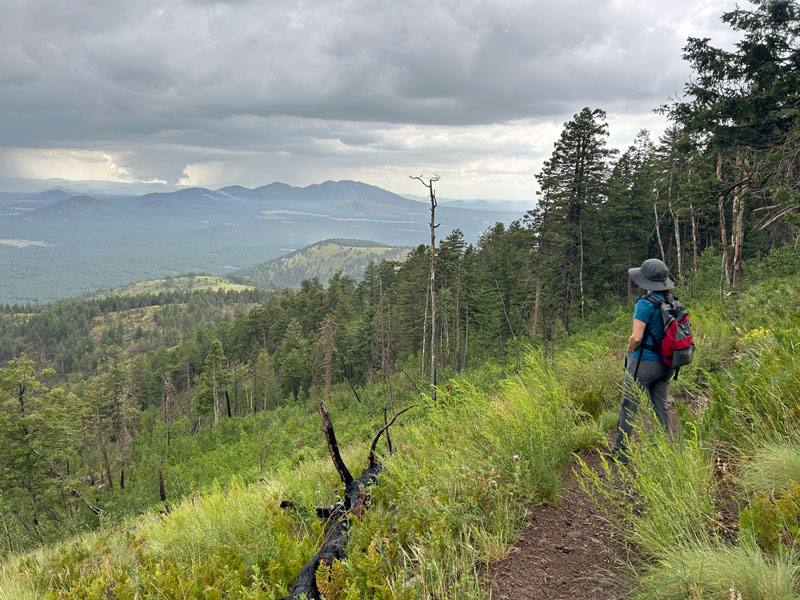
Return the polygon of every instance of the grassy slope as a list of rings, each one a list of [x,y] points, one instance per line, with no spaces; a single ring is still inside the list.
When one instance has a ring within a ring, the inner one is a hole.
[[[786,276],[757,281],[739,296],[695,298],[690,305],[700,350],[696,363],[670,391],[706,409],[696,414],[680,404],[681,435],[677,443],[644,432],[629,470],[622,471],[622,485],[610,487],[586,475],[586,488],[610,501],[611,511],[642,558],[642,598],[730,598],[730,588],[748,598],[798,598],[790,521],[771,508],[789,484],[798,450],[793,441],[800,416],[800,367],[796,350],[800,341],[800,280],[791,258],[752,273],[786,270]],[[573,450],[603,441],[603,422],[614,419],[618,405],[619,357],[631,316],[621,308],[596,327],[573,336],[552,363],[531,349],[519,374],[501,381],[496,367],[483,366],[460,378],[438,403],[414,409],[392,433],[399,452],[385,460],[387,466],[368,516],[353,529],[350,559],[332,569],[324,585],[327,598],[464,598],[484,595],[475,574],[482,564],[503,555],[516,536],[527,504],[557,497],[559,473]],[[202,434],[180,461],[169,460],[167,473],[240,474],[214,492],[187,498],[165,519],[154,513],[7,562],[0,580],[0,598],[65,598],[103,597],[112,591],[116,598],[159,597],[279,598],[299,568],[319,544],[321,528],[310,506],[330,503],[339,485],[319,434],[312,400]],[[380,389],[369,392],[373,403],[350,403],[345,390],[338,390],[332,415],[353,472],[365,464],[366,445],[379,420]],[[750,507],[734,540],[725,535],[717,509],[720,488]],[[269,456],[262,481],[256,481],[260,431],[266,426]],[[291,499],[298,508],[288,512],[277,508],[280,500]],[[780,535],[770,551],[764,541],[777,526]],[[399,400],[408,403],[413,393],[405,388]],[[762,498],[752,490],[768,486]],[[750,487],[738,486],[739,475]]]
[[[242,291],[254,288],[252,286],[234,283],[220,277],[208,275],[183,275],[181,276],[150,280],[135,283],[113,290],[110,295],[133,296],[143,294],[156,294],[163,292],[205,290]]]

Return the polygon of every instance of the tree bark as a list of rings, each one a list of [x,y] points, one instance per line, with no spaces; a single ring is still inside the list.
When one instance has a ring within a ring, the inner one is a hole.
[[[257,390],[257,369],[256,365],[253,365],[252,372],[252,394],[249,399],[249,406],[251,414],[255,414],[256,410],[255,401]]]
[[[680,228],[678,216],[674,209],[674,205],[672,199],[672,181],[673,179],[672,172],[670,172],[669,181],[668,208],[673,222],[676,250],[678,279],[683,279],[682,244],[681,246]]]
[[[0,511],[0,519],[2,522],[7,541],[9,552],[11,555],[14,551],[14,547],[13,542],[10,531],[4,513]]]
[[[425,304],[422,339],[421,372],[423,376],[426,374],[426,358],[427,336],[428,317],[430,296],[430,280],[428,280],[428,285],[425,296]]]
[[[233,369],[233,380],[234,402],[234,407],[233,412],[235,416],[239,416],[238,388],[237,379],[237,375],[238,365],[234,362]]]
[[[191,365],[187,363],[187,416],[191,422],[192,412],[191,386]]]
[[[465,325],[464,348],[463,359],[462,364],[462,368],[466,369],[467,365],[469,340],[469,300],[467,297],[465,308]]]
[[[431,207],[431,219],[430,223],[431,245],[430,278],[431,320],[431,343],[430,347],[431,357],[431,386],[430,391],[432,401],[436,400],[437,369],[436,344],[436,309],[435,270],[436,257],[435,248],[435,209],[437,205],[433,189],[432,182],[430,185]]]
[[[745,208],[744,197],[745,192],[743,187],[738,187],[734,193],[732,205],[731,246],[732,253],[731,262],[731,287],[736,290],[741,282],[742,274],[742,259],[744,236],[744,232],[743,225]],[[737,168],[741,168],[742,160],[741,154],[737,154],[736,163]]]
[[[113,489],[113,481],[111,473],[110,464],[107,452],[106,443],[102,430],[102,426],[98,407],[95,407],[95,425],[98,444],[100,453],[102,458],[106,473],[106,479],[108,483],[109,489]]]
[[[582,211],[579,220],[579,248],[580,252],[579,275],[580,302],[581,304],[581,315],[582,319],[585,319],[585,305],[584,282],[583,274],[584,270],[584,255],[583,232]],[[519,369],[519,358],[517,361],[517,369]]]
[[[542,287],[541,278],[537,276],[535,294],[533,315],[532,324],[532,329],[531,331],[532,335],[536,335],[538,331],[539,313],[540,302]]]
[[[655,229],[661,255],[661,260],[666,263],[666,258],[660,232],[660,217],[659,217],[657,204],[659,195],[657,189],[654,198],[654,203],[653,203],[655,219]]]
[[[157,474],[159,490],[159,495],[161,502],[165,502],[166,500],[165,488],[164,484],[162,467],[160,465],[157,470]]]
[[[436,254],[435,247],[435,230],[438,226],[435,222],[435,210],[438,205],[433,184],[440,179],[436,176],[428,178],[428,184],[423,180],[422,176],[411,178],[417,179],[427,187],[429,191],[431,207],[430,232],[430,277],[431,335],[430,339],[431,365],[431,385],[430,392],[432,401],[436,401],[437,367],[437,347],[436,324],[436,300],[435,277]]]
[[[731,281],[729,265],[727,237],[724,206],[725,194],[721,193],[718,197],[718,204],[720,224],[720,232],[722,256],[721,263],[722,263],[720,285],[720,293],[724,294],[724,284],[731,285]],[[716,172],[716,176],[718,183],[722,183],[722,157],[719,151],[717,155]]]
[[[83,446],[84,460],[86,464],[87,468],[87,472],[91,485],[94,485],[95,479],[94,473],[92,465],[90,452],[88,443],[86,437],[86,430],[88,427],[88,422],[83,423],[85,426],[81,428]]]
[[[461,264],[459,261],[456,290],[454,322],[455,332],[455,367],[456,375],[460,374],[461,370],[461,355],[460,348],[461,344],[460,319],[460,300],[462,284],[461,277]]]
[[[451,364],[451,354],[449,332],[447,312],[445,308],[442,313],[444,313],[442,319],[444,332],[445,344],[445,350],[444,355],[445,357],[443,361],[444,364],[449,367]]]
[[[218,423],[220,418],[220,403],[218,391],[218,383],[216,375],[216,369],[212,368],[211,372],[212,378],[213,399],[214,409],[214,424]]]

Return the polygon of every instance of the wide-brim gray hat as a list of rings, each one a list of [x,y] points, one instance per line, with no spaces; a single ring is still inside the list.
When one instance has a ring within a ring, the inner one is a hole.
[[[642,263],[642,266],[638,268],[632,268],[628,270],[629,275],[632,281],[640,287],[652,291],[666,291],[674,288],[675,284],[669,277],[669,269],[665,263],[658,259],[648,259]]]

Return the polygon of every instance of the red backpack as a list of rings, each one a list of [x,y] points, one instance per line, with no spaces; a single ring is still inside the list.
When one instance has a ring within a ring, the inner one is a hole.
[[[690,321],[688,313],[679,300],[673,296],[673,303],[668,303],[653,295],[648,295],[644,298],[657,306],[660,310],[663,325],[664,335],[659,344],[653,337],[654,344],[647,347],[655,351],[668,367],[675,370],[674,378],[677,379],[679,369],[693,361],[695,349]],[[646,327],[646,335],[650,334]]]

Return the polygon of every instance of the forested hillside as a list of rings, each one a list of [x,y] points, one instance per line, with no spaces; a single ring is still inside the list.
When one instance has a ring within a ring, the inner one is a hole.
[[[328,239],[316,243],[267,262],[234,272],[228,276],[234,281],[251,282],[278,287],[298,287],[304,279],[316,278],[324,284],[338,272],[344,275],[358,279],[362,277],[369,262],[394,261],[402,261],[409,249],[388,246],[380,243],[362,240]]]
[[[671,126],[656,141],[643,131],[621,155],[609,149],[605,111],[587,106],[568,121],[537,178],[539,204],[522,219],[493,225],[472,241],[438,214],[429,226],[436,244],[416,246],[403,259],[370,263],[360,281],[342,274],[302,281],[298,289],[166,292],[4,307],[0,316],[0,465],[0,512],[4,555],[13,554],[0,575],[0,598],[169,597],[280,598],[319,544],[324,525],[315,514],[336,499],[338,486],[313,407],[326,400],[348,463],[366,465],[369,442],[393,410],[417,403],[391,431],[397,453],[380,450],[386,468],[372,494],[373,504],[350,534],[351,559],[324,567],[317,576],[326,598],[488,597],[481,569],[504,555],[518,532],[528,503],[557,500],[561,472],[574,450],[603,448],[618,407],[622,355],[636,295],[626,270],[653,256],[668,263],[697,329],[698,358],[670,390],[681,402],[674,441],[641,426],[631,468],[615,478],[584,471],[584,488],[604,505],[644,564],[637,564],[643,597],[706,598],[796,598],[798,488],[796,428],[800,409],[798,235],[800,204],[800,10],[795,3],[763,0],[723,17],[744,39],[732,52],[713,48],[706,39],[689,39],[685,56],[695,70],[685,98],[661,107]]]

